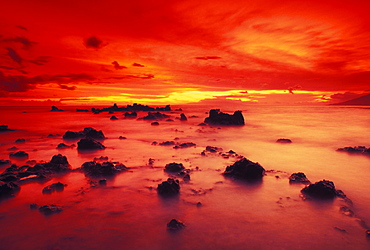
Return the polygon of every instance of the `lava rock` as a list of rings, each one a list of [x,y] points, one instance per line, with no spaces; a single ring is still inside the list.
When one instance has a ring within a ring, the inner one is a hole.
[[[259,163],[255,163],[245,158],[242,158],[242,159],[236,162],[232,165],[226,167],[226,169],[224,173],[225,176],[229,176],[241,179],[251,180],[255,180],[260,179],[264,176],[265,170]]]
[[[40,212],[45,215],[50,215],[61,212],[63,210],[61,206],[52,204],[50,205],[46,205],[39,207],[39,212]]]
[[[0,198],[3,198],[15,196],[19,191],[20,190],[20,186],[12,182],[6,182],[0,181]]]
[[[185,227],[184,223],[181,222],[175,219],[172,219],[171,221],[167,223],[167,229],[170,230],[177,230],[181,229]]]
[[[124,165],[118,162],[104,162],[100,163],[93,161],[91,162],[87,162],[83,163],[81,169],[85,174],[87,176],[93,177],[108,176],[112,176],[120,172],[127,170],[128,168]]]
[[[54,192],[61,192],[63,191],[65,186],[67,186],[67,185],[60,182],[56,182],[58,183],[54,183],[45,187],[44,189],[43,187],[42,193],[45,194],[50,194]]]
[[[152,122],[151,125],[156,126],[160,124],[157,122]]]
[[[293,173],[289,178],[289,182],[292,183],[299,183],[310,184],[310,182],[307,178],[305,174],[301,172],[297,172],[299,173]]]
[[[226,113],[222,113],[219,109],[211,109],[209,113],[209,117],[207,117],[204,121],[204,123],[214,125],[243,125],[245,124],[243,114],[242,116],[242,111],[235,111],[233,115],[231,115]]]
[[[92,138],[98,140],[104,140],[105,138],[105,137],[102,131],[98,131],[91,127],[87,127],[82,131],[76,132],[70,131],[66,131],[64,135],[63,134],[63,139],[68,140],[75,140],[83,138]]]
[[[334,182],[326,180],[322,180],[313,184],[311,184],[302,189],[301,192],[304,194],[314,198],[328,199],[332,199],[338,196],[338,192],[335,188]]]
[[[106,148],[103,144],[91,138],[82,138],[84,139],[79,139],[81,140],[77,143],[78,145],[77,149],[80,150],[101,150]]]
[[[289,139],[281,138],[276,141],[278,143],[291,143],[293,142]]]
[[[171,178],[168,178],[167,181],[165,181],[160,184],[158,184],[157,190],[158,194],[165,195],[175,195],[179,193],[180,189],[179,181]]]
[[[9,156],[11,158],[21,158],[19,159],[27,158],[29,157],[28,153],[27,153],[23,151],[19,151],[15,153],[10,153]]]
[[[166,164],[164,171],[169,172],[180,172],[185,169],[185,168],[182,163],[177,163],[173,162],[173,163]]]

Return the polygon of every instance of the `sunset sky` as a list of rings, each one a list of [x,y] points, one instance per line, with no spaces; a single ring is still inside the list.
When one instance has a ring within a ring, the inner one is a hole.
[[[329,0],[312,1],[270,0],[241,1],[237,0],[178,1],[174,0],[106,0],[102,1],[72,0],[57,1],[35,0],[0,1],[0,105],[36,105],[43,104],[78,105],[95,103],[104,104],[118,103],[122,105],[136,102],[144,104],[180,104],[192,102],[228,102],[232,100],[265,104],[285,103],[306,104],[340,102],[370,93],[370,0],[335,1]]]

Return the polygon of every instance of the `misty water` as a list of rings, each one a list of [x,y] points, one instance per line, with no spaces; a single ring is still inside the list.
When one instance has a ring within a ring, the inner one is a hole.
[[[29,182],[22,184],[20,192],[14,197],[0,201],[0,249],[370,249],[370,240],[365,233],[370,223],[370,156],[335,151],[339,148],[349,146],[370,146],[370,109],[365,107],[320,106],[268,106],[250,105],[231,107],[210,107],[198,105],[182,105],[182,111],[162,112],[171,116],[173,121],[159,121],[159,126],[152,126],[150,121],[123,118],[122,112],[116,112],[117,120],[110,120],[111,114],[105,113],[76,112],[74,107],[62,107],[65,112],[50,112],[50,107],[2,107],[0,111],[0,123],[17,130],[0,133],[0,159],[9,159],[9,148],[15,146],[29,154],[29,159],[11,161],[21,167],[28,160],[49,162],[53,155],[60,154],[65,155],[73,169],[79,168],[84,162],[91,161],[96,157],[107,156],[109,160],[122,162],[129,170],[107,179],[107,186],[94,186],[83,173],[76,171],[55,177],[44,182]],[[222,148],[222,153],[232,150],[254,162],[260,163],[268,171],[261,182],[249,182],[227,178],[222,174],[226,167],[236,161],[235,157],[224,158],[218,153],[207,152],[201,156],[207,145]],[[353,203],[352,205],[340,198],[328,201],[304,199],[300,192],[305,184],[289,184],[288,176],[295,172],[304,172],[312,183],[325,179],[334,182],[337,189],[342,190]],[[79,131],[86,127],[92,127],[103,132],[107,138],[103,142],[107,149],[86,153],[78,152],[77,148],[56,149],[57,145],[63,142],[69,145],[78,141],[63,141],[62,136],[67,130]],[[157,194],[157,185],[171,176],[163,170],[165,165],[172,162],[181,163],[190,170],[190,181],[184,181],[180,176],[180,194],[173,197],[162,197]],[[208,115],[209,108],[219,108],[228,114],[242,109],[246,125],[234,127],[208,126],[198,126]],[[41,205],[57,204],[63,207],[62,212],[48,216],[29,208],[32,203]],[[42,193],[43,187],[59,181],[67,185],[63,191],[47,195]],[[154,145],[163,141],[194,142],[196,147],[175,149],[171,146]],[[185,223],[185,228],[174,232],[167,230],[167,223],[174,218]],[[349,216],[340,211],[341,206],[349,206],[355,215]],[[289,144],[275,143],[278,138],[288,138],[293,141]],[[187,121],[179,121],[180,112],[188,117]],[[14,143],[17,138],[27,139],[24,143]],[[10,166],[1,165],[0,172]],[[139,112],[139,117],[145,116],[147,112]],[[154,159],[153,165],[149,164],[149,158]],[[128,139],[118,139],[121,135]],[[57,136],[48,137],[49,133]]]

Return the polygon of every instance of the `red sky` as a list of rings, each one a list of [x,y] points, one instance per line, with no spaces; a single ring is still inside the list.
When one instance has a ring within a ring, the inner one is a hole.
[[[129,1],[123,0],[77,0],[57,1],[35,0],[13,0],[0,2],[0,105],[10,105],[23,103],[32,104],[49,103],[74,104],[99,103],[106,104],[116,102],[121,105],[136,102],[146,104],[165,104],[195,102],[210,99],[220,101],[229,99],[258,103],[298,103],[305,104],[337,102],[357,97],[370,92],[370,0],[335,1],[327,0],[315,1],[260,0],[250,1],[210,0],[206,1],[142,0]]]

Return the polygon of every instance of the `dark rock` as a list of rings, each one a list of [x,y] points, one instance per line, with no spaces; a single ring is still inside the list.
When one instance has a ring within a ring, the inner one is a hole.
[[[306,195],[310,196],[314,198],[328,199],[332,199],[336,197],[338,193],[333,182],[327,180],[323,180],[312,184],[311,184],[302,189],[301,192]]]
[[[40,206],[34,203],[33,203],[31,204],[30,205],[30,209],[33,210],[39,209]]]
[[[184,181],[190,181],[190,175],[189,174],[185,174],[183,178]]]
[[[116,120],[119,119],[115,116],[112,116],[111,115],[110,120]]]
[[[45,187],[42,191],[43,194],[50,194],[54,192],[59,192],[63,191],[65,186],[67,186],[67,185],[60,182],[56,182],[58,183],[54,183]]]
[[[124,115],[125,118],[137,118],[137,112],[125,112]]]
[[[1,158],[0,163],[0,165],[4,165],[12,163],[8,160],[2,160]]]
[[[160,124],[157,122],[152,122],[151,125],[152,125],[156,126]]]
[[[75,140],[83,138],[92,138],[97,140],[101,140],[105,139],[105,137],[102,131],[98,131],[91,127],[87,127],[82,131],[76,132],[68,131],[67,130],[63,136],[63,139],[70,140]]]
[[[310,182],[307,178],[305,174],[301,172],[297,172],[299,173],[293,173],[289,178],[289,182],[292,183],[299,183],[310,184]]]
[[[173,162],[173,163],[166,164],[164,171],[169,172],[179,172],[185,169],[185,168],[182,163],[177,163]]]
[[[60,136],[59,134],[50,134],[46,136],[48,137],[46,138],[52,138]]]
[[[123,136],[119,136],[119,139],[127,139],[127,138]]]
[[[164,146],[172,146],[176,144],[174,141],[164,141],[166,142],[159,143],[159,145]]]
[[[59,143],[61,144],[58,144],[56,148],[59,149],[64,149],[74,147],[72,146],[73,145],[69,146],[63,143]]]
[[[69,165],[68,161],[66,157],[67,156],[64,156],[60,154],[56,155],[54,155],[51,160],[50,163],[53,164]]]
[[[27,158],[29,157],[28,153],[27,153],[23,151],[19,151],[15,153],[10,153],[9,156],[11,158],[18,158],[22,159],[23,158]]]
[[[211,146],[206,146],[206,147],[205,151],[212,152],[210,153],[215,153],[221,151],[222,151],[222,149],[217,147]]]
[[[158,194],[165,195],[174,195],[179,193],[180,189],[179,181],[177,180],[171,179],[173,178],[168,178],[167,181],[165,181],[160,184],[158,184],[157,190]]]
[[[103,112],[118,111],[171,111],[171,109],[170,105],[168,105],[164,107],[152,107],[135,103],[132,105],[128,105],[125,107],[118,107],[117,104],[114,104],[113,106],[105,108],[100,109],[96,108],[92,108],[91,111],[96,114]]]
[[[0,125],[0,132],[3,132],[14,131],[14,129],[10,129],[9,130],[8,125]]]
[[[79,139],[81,140],[77,143],[78,145],[77,149],[80,150],[100,150],[105,149],[105,146],[101,143],[91,138],[82,138],[84,139]]]
[[[94,160],[95,161],[108,161],[109,157],[108,159],[108,156],[103,156],[99,157],[95,157]]]
[[[39,211],[43,214],[46,215],[50,215],[61,212],[63,210],[61,206],[52,204],[50,205],[46,205],[39,207]]]
[[[87,162],[83,163],[81,169],[85,174],[87,176],[93,177],[108,176],[112,176],[120,172],[127,170],[128,168],[124,165],[118,162],[104,162],[100,163],[93,161],[91,162]]]
[[[177,148],[182,148],[195,147],[196,145],[195,143],[189,142],[187,143],[183,143],[175,146],[172,148],[179,149]]]
[[[56,107],[57,106],[52,106],[50,111],[54,112],[59,111],[63,111],[63,110]]]
[[[198,124],[198,126],[207,126],[207,124],[205,123],[202,123]]]
[[[148,112],[148,115],[140,119],[149,120],[159,120],[167,118],[169,118],[169,116],[165,114],[163,114],[159,112]]]
[[[293,142],[289,139],[288,139],[281,138],[276,141],[278,143],[291,143]]]
[[[175,219],[172,219],[171,221],[167,223],[167,229],[170,230],[177,230],[181,229],[185,227],[184,223],[181,222]]]
[[[6,182],[0,181],[0,198],[3,198],[15,196],[19,191],[20,190],[20,186],[12,182]]]
[[[208,117],[204,120],[204,124],[205,123],[213,125],[243,125],[245,124],[243,114],[242,116],[242,111],[235,111],[233,115],[227,114],[228,113],[223,113],[218,109],[212,109],[211,111],[210,109],[209,117]]]
[[[15,142],[16,143],[25,143],[26,140],[22,138],[18,138],[20,139],[16,139]]]
[[[366,154],[370,155],[370,147],[368,148],[364,146],[356,146],[354,147],[350,147],[338,148],[337,151],[340,151],[349,153]]]
[[[224,173],[224,175],[234,177],[236,178],[249,180],[260,179],[264,176],[265,170],[259,163],[255,163],[245,158],[242,158],[242,159],[236,162],[232,165],[226,167],[226,169]]]
[[[187,116],[186,118],[185,114],[181,113],[180,116],[180,120],[183,121],[187,121]]]
[[[98,183],[100,184],[98,185],[105,186],[107,185],[107,180],[105,179],[101,179],[101,181],[100,179]]]
[[[9,151],[13,151],[18,150],[18,148],[14,146],[13,147],[6,149]]]

